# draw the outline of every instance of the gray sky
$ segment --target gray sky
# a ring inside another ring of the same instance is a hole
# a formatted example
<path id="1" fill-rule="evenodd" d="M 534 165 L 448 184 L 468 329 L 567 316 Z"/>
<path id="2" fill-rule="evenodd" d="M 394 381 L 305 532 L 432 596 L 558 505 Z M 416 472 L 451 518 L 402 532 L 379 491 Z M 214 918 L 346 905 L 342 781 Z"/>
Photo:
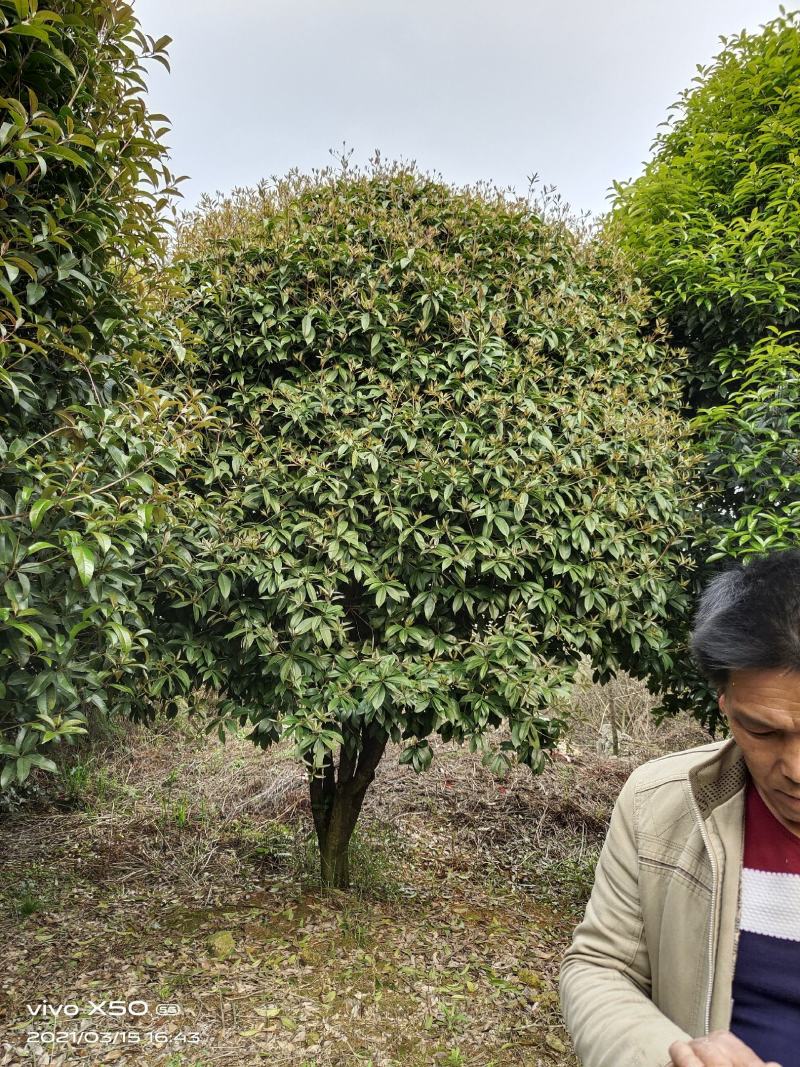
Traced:
<path id="1" fill-rule="evenodd" d="M 365 162 L 377 147 L 385 159 L 403 157 L 458 184 L 484 179 L 525 192 L 531 173 L 556 188 L 575 210 L 603 211 L 610 182 L 636 176 L 671 102 L 720 48 L 719 36 L 756 28 L 779 13 L 777 0 L 491 0 L 228 0 L 133 0 L 143 31 L 155 37 L 169 33 L 172 74 L 153 63 L 149 79 L 151 108 L 170 116 L 172 168 L 191 177 L 182 187 L 187 208 L 204 192 L 224 191 L 297 168 L 306 171 L 332 162 L 329 149 L 353 148 L 353 161 Z"/>

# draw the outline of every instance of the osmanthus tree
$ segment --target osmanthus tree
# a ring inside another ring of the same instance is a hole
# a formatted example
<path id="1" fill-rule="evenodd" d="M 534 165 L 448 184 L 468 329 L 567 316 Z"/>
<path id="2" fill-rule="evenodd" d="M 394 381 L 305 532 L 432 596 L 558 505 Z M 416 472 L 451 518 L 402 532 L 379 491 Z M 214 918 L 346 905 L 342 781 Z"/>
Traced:
<path id="1" fill-rule="evenodd" d="M 677 356 L 642 329 L 647 302 L 607 243 L 580 241 L 563 225 L 545 221 L 528 199 L 511 200 L 488 188 L 455 189 L 403 165 L 374 163 L 371 168 L 300 175 L 203 204 L 184 223 L 176 251 L 189 296 L 180 311 L 195 334 L 195 361 L 181 381 L 208 391 L 222 408 L 225 432 L 209 438 L 204 463 L 187 468 L 183 518 L 148 573 L 158 584 L 159 645 L 167 673 L 180 669 L 220 693 L 216 726 L 250 725 L 249 737 L 262 747 L 288 737 L 307 766 L 324 885 L 348 886 L 348 842 L 387 741 L 405 742 L 399 759 L 421 772 L 431 761 L 430 735 L 470 744 L 498 774 L 513 757 L 539 772 L 563 725 L 571 680 L 581 652 L 590 654 L 597 679 L 607 679 L 620 667 L 656 681 L 672 663 L 667 650 L 689 607 L 684 572 L 693 520 L 692 455 L 678 413 Z M 511 738 L 494 749 L 488 731 L 505 722 Z"/>
<path id="2" fill-rule="evenodd" d="M 653 157 L 638 180 L 618 185 L 607 228 L 610 239 L 620 242 L 653 295 L 653 313 L 664 320 L 674 341 L 687 350 L 688 360 L 679 373 L 685 411 L 705 460 L 698 472 L 702 489 L 699 532 L 691 545 L 696 591 L 722 559 L 797 546 L 800 520 L 800 170 L 800 12 L 782 13 L 756 32 L 722 38 L 722 50 L 683 93 L 654 144 Z M 690 666 L 673 684 L 682 701 L 706 702 L 709 725 L 717 718 L 704 683 Z"/>
<path id="3" fill-rule="evenodd" d="M 147 113 L 143 90 L 146 59 L 163 60 L 167 38 L 156 41 L 142 35 L 130 4 L 118 0 L 58 0 L 47 10 L 32 0 L 0 0 L 0 573 L 0 792 L 18 789 L 34 768 L 56 769 L 46 752 L 73 733 L 84 731 L 89 707 L 122 712 L 133 691 L 148 690 L 147 596 L 142 593 L 141 569 L 165 526 L 176 470 L 199 440 L 194 432 L 207 416 L 205 405 L 193 393 L 175 394 L 156 383 L 163 363 L 182 358 L 179 329 L 165 320 L 156 285 L 165 262 L 167 227 L 164 210 L 178 191 L 166 163 L 163 116 Z"/>

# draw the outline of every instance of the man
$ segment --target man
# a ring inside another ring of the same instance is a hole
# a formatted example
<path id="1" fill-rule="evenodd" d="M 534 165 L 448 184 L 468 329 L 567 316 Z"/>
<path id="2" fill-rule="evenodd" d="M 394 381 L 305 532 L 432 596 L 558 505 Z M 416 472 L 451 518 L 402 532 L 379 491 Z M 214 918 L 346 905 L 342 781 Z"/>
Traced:
<path id="1" fill-rule="evenodd" d="M 563 1017 L 584 1067 L 798 1067 L 800 1063 L 800 550 L 789 550 L 735 565 L 709 582 L 700 599 L 690 643 L 692 658 L 716 689 L 732 738 L 652 760 L 634 771 L 622 789 L 613 812 L 586 912 L 561 965 L 560 988 Z"/>

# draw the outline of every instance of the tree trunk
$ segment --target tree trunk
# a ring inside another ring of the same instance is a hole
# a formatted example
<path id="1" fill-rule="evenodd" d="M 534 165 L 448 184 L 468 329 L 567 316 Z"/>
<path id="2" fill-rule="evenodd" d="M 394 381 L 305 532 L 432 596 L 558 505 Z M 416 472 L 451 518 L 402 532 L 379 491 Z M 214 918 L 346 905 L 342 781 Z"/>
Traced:
<path id="1" fill-rule="evenodd" d="M 614 756 L 619 756 L 619 747 L 617 723 L 615 698 L 613 692 L 610 696 L 609 706 L 612 742 L 612 749 Z"/>
<path id="2" fill-rule="evenodd" d="M 319 771 L 310 780 L 311 807 L 319 848 L 322 886 L 343 889 L 349 888 L 349 844 L 368 788 L 375 776 L 375 770 L 383 754 L 389 735 L 371 723 L 361 730 L 357 754 L 349 755 L 344 746 L 340 749 L 337 775 L 332 752 L 328 754 L 320 776 Z M 307 756 L 307 763 L 312 766 L 311 758 Z"/>

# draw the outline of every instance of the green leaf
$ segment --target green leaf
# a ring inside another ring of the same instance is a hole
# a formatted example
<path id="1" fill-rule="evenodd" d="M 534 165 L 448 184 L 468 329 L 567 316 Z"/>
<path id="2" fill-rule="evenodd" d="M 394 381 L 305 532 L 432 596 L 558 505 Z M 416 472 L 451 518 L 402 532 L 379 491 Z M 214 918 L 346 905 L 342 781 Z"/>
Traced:
<path id="1" fill-rule="evenodd" d="M 56 502 L 52 497 L 47 498 L 40 498 L 33 504 L 30 510 L 30 521 L 31 529 L 34 530 L 38 527 L 46 511 L 53 507 Z"/>
<path id="2" fill-rule="evenodd" d="M 28 758 L 32 764 L 50 772 L 56 772 L 58 768 L 54 761 L 38 753 L 33 753 Z"/>
<path id="3" fill-rule="evenodd" d="M 109 620 L 106 625 L 115 635 L 120 646 L 125 653 L 130 652 L 132 647 L 132 638 L 129 630 L 114 620 Z"/>
<path id="4" fill-rule="evenodd" d="M 376 710 L 381 707 L 386 697 L 386 689 L 381 683 L 376 683 L 367 691 L 366 698 Z"/>
<path id="5" fill-rule="evenodd" d="M 97 530 L 91 530 L 92 535 L 97 541 L 102 550 L 105 552 L 109 551 L 112 545 L 111 537 L 103 531 Z"/>
<path id="6" fill-rule="evenodd" d="M 77 77 L 77 73 L 74 66 L 69 58 L 64 52 L 52 45 L 51 43 L 49 49 L 50 56 L 62 67 L 66 69 L 73 78 Z M 77 143 L 84 143 L 83 140 Z M 58 16 L 53 16 L 56 18 L 61 18 Z"/>
<path id="7" fill-rule="evenodd" d="M 42 637 L 38 630 L 30 624 L 17 620 L 9 621 L 9 624 L 12 628 L 17 630 L 24 635 L 30 637 L 33 641 L 37 651 L 41 651 L 43 647 L 43 642 Z"/>
<path id="8" fill-rule="evenodd" d="M 37 282 L 29 282 L 26 287 L 26 296 L 28 304 L 32 306 L 40 300 L 45 294 L 45 290 L 43 286 Z"/>
<path id="9" fill-rule="evenodd" d="M 94 555 L 91 549 L 84 543 L 82 542 L 71 546 L 71 553 L 81 582 L 84 587 L 88 585 L 92 578 L 94 571 Z"/>
<path id="10" fill-rule="evenodd" d="M 54 157 L 58 159 L 62 159 L 72 163 L 84 170 L 88 170 L 88 162 L 77 152 L 63 144 L 49 146 L 47 151 L 50 157 Z"/>
<path id="11" fill-rule="evenodd" d="M 223 599 L 227 600 L 231 589 L 231 581 L 227 574 L 221 572 L 218 576 L 218 585 Z"/>
<path id="12" fill-rule="evenodd" d="M 48 41 L 49 37 L 48 30 L 43 26 L 27 22 L 12 25 L 7 27 L 4 32 L 22 36 L 34 37 L 44 42 Z"/>
<path id="13" fill-rule="evenodd" d="M 153 480 L 150 476 L 143 473 L 138 473 L 133 475 L 132 475 L 130 480 L 140 486 L 147 494 L 152 494 L 154 489 L 154 484 Z"/>
<path id="14" fill-rule="evenodd" d="M 20 784 L 28 778 L 31 768 L 31 756 L 22 756 L 16 759 L 16 774 L 17 780 Z"/>
<path id="15" fill-rule="evenodd" d="M 20 396 L 20 392 L 16 381 L 5 371 L 0 368 L 0 382 L 3 382 L 12 392 L 15 402 L 19 404 Z"/>

